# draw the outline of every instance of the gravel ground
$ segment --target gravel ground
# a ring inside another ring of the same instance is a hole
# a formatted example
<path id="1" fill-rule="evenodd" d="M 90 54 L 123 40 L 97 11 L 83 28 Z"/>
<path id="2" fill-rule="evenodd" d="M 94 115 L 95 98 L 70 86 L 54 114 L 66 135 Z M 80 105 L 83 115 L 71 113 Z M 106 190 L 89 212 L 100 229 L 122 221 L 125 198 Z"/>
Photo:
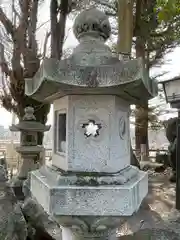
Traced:
<path id="1" fill-rule="evenodd" d="M 129 218 L 125 224 L 119 228 L 118 233 L 119 236 L 123 235 L 130 234 L 139 230 L 139 229 L 150 228 L 166 228 L 167 226 L 165 222 L 169 217 L 169 216 L 174 217 L 177 219 L 178 216 L 180 218 L 180 214 L 174 209 L 175 201 L 175 184 L 169 183 L 169 178 L 172 170 L 168 169 L 161 173 L 156 173 L 153 171 L 148 170 L 149 178 L 149 192 L 146 198 L 142 204 L 140 210 L 133 217 Z M 174 215 L 178 215 L 177 217 Z"/>

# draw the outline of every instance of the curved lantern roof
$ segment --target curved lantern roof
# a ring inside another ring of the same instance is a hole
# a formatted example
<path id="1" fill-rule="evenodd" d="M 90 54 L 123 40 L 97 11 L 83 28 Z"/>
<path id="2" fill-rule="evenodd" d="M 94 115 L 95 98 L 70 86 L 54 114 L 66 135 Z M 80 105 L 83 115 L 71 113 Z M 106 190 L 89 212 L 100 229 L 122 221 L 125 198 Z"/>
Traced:
<path id="1" fill-rule="evenodd" d="M 24 111 L 25 111 L 25 114 L 22 120 L 17 124 L 11 124 L 13 125 L 9 127 L 10 131 L 14 131 L 14 132 L 18 131 L 22 131 L 39 132 L 44 132 L 49 130 L 51 126 L 49 125 L 45 125 L 37 121 L 34 115 L 34 108 L 30 107 L 26 107 Z"/>
<path id="2" fill-rule="evenodd" d="M 44 132 L 49 131 L 50 127 L 49 125 L 44 125 L 39 122 L 35 121 L 22 121 L 17 124 L 11 124 L 13 125 L 9 127 L 10 131 L 15 131 L 13 132 L 20 131 L 24 131 L 39 132 Z"/>
<path id="3" fill-rule="evenodd" d="M 45 59 L 39 70 L 32 79 L 26 79 L 25 84 L 25 94 L 39 101 L 52 102 L 56 99 L 68 95 L 73 94 L 94 95 L 92 94 L 107 95 L 116 95 L 128 101 L 133 104 L 139 104 L 156 96 L 158 90 L 156 82 L 149 78 L 145 69 L 142 59 L 130 60 L 126 61 L 120 60 L 112 55 L 111 49 L 104 42 L 109 38 L 111 30 L 109 21 L 106 15 L 102 12 L 94 8 L 83 11 L 76 19 L 74 25 L 74 34 L 80 43 L 74 50 L 72 55 L 68 58 L 60 61 L 53 59 Z"/>

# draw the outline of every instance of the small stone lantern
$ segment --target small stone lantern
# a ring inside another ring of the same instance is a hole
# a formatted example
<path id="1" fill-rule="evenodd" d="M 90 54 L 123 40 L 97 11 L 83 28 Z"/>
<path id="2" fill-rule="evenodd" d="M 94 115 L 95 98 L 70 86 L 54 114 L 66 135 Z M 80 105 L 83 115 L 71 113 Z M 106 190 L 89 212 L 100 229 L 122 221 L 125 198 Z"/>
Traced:
<path id="1" fill-rule="evenodd" d="M 59 61 L 55 59 L 46 59 L 33 79 L 27 80 L 25 90 L 27 95 L 39 101 L 53 103 L 54 111 L 54 139 L 52 161 L 52 167 L 45 166 L 31 173 L 31 193 L 48 214 L 54 217 L 63 228 L 63 233 L 71 232 L 74 239 L 110 239 L 115 232 L 116 228 L 125 217 L 129 217 L 139 209 L 141 203 L 148 191 L 148 177 L 146 173 L 130 165 L 130 125 L 129 120 L 130 104 L 140 104 L 157 95 L 157 84 L 147 77 L 142 59 L 122 61 L 112 55 L 111 49 L 105 43 L 111 32 L 111 27 L 107 16 L 99 10 L 93 8 L 84 11 L 77 16 L 74 25 L 74 34 L 80 42 L 69 58 Z"/>
<path id="2" fill-rule="evenodd" d="M 39 155 L 40 157 L 40 153 L 44 151 L 44 150 L 43 146 L 38 146 L 37 143 L 38 133 L 48 131 L 50 128 L 50 126 L 46 126 L 36 121 L 36 119 L 34 115 L 34 109 L 31 107 L 26 107 L 25 110 L 25 114 L 22 120 L 18 124 L 14 125 L 14 124 L 10 127 L 10 131 L 11 131 L 15 132 L 20 131 L 20 146 L 16 147 L 16 151 L 21 155 L 22 160 L 22 164 L 20 170 L 20 171 L 16 180 L 13 185 L 18 185 L 22 186 L 22 181 L 23 181 L 28 178 L 28 173 L 33 170 L 37 169 L 42 163 L 38 162 L 40 161 Z"/>

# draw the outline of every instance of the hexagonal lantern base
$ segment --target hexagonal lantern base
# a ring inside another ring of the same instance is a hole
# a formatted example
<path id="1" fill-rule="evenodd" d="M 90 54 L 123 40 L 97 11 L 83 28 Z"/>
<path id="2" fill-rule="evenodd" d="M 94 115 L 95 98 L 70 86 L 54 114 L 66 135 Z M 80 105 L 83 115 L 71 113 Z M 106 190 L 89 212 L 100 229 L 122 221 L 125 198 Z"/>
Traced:
<path id="1" fill-rule="evenodd" d="M 142 201 L 147 194 L 148 188 L 148 177 L 147 173 L 136 169 L 136 173 L 133 177 L 123 184 L 108 177 L 104 177 L 104 180 L 98 182 L 98 177 L 68 176 L 61 176 L 58 170 L 53 170 L 48 167 L 44 167 L 31 173 L 31 193 L 43 207 L 48 214 L 59 216 L 65 215 L 80 216 L 130 216 L 137 211 Z"/>

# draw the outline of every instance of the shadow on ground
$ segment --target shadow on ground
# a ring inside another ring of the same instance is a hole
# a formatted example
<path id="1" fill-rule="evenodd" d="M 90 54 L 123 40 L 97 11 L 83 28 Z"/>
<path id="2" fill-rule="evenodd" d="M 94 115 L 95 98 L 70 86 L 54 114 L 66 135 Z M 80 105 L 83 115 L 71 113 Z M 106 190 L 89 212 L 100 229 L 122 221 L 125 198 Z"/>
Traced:
<path id="1" fill-rule="evenodd" d="M 129 234 L 131 234 L 140 230 L 141 229 L 151 229 L 155 228 L 157 229 L 161 229 L 165 228 L 163 217 L 169 213 L 170 213 L 174 206 L 175 202 L 175 184 L 170 183 L 169 180 L 169 174 L 161 173 L 162 174 L 151 173 L 149 176 L 149 192 L 146 198 L 143 202 L 141 206 L 139 211 L 133 216 L 129 218 L 125 224 L 120 227 L 118 231 L 118 235 L 121 236 Z"/>

